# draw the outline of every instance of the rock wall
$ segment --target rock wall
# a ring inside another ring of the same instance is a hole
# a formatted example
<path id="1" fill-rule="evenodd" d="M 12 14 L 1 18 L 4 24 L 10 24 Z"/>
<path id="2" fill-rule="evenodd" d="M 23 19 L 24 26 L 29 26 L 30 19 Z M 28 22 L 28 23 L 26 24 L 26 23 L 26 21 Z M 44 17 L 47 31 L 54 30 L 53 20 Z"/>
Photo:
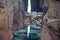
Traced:
<path id="1" fill-rule="evenodd" d="M 47 35 L 47 33 L 45 34 L 45 37 L 49 37 L 49 38 L 47 38 L 47 39 L 45 38 L 47 40 L 49 39 L 49 40 L 60 40 L 60 1 L 57 0 L 48 0 L 48 3 L 49 3 L 49 7 L 43 19 L 45 23 L 43 26 L 44 29 L 46 30 L 47 29 L 48 31 L 45 31 L 45 32 L 48 32 L 48 35 Z M 48 20 L 46 23 L 45 20 Z M 46 3 L 46 1 L 45 2 Z M 47 35 L 47 36 L 46 35 Z M 49 35 L 49 36 L 48 35 Z"/>
<path id="2" fill-rule="evenodd" d="M 12 36 L 13 37 L 11 28 L 13 27 L 13 10 L 12 12 L 13 8 L 13 5 L 11 1 L 12 0 L 2 0 L 4 1 L 1 0 L 0 7 L 0 15 L 1 13 L 0 18 L 0 31 L 1 35 L 0 33 L 1 37 L 0 35 L 0 40 L 12 40 Z"/>

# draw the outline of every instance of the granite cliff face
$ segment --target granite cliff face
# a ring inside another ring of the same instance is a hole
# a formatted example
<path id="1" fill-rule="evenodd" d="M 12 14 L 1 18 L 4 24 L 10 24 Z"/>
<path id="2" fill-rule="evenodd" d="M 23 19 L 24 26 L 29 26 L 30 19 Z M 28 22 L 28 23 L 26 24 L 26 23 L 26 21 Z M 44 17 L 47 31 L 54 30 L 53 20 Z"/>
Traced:
<path id="1" fill-rule="evenodd" d="M 24 28 L 24 25 L 23 25 L 24 23 L 23 23 L 23 15 L 24 15 L 24 11 L 23 11 L 24 9 L 23 9 L 23 3 L 22 0 L 3 0 L 4 1 L 0 0 L 0 40 L 12 40 L 13 37 L 13 35 L 12 35 L 12 30 L 14 26 L 14 28 L 16 28 L 15 26 L 17 26 L 17 29 L 23 29 Z M 16 23 L 17 22 L 17 23 Z M 16 25 L 17 24 L 17 25 Z"/>
<path id="2" fill-rule="evenodd" d="M 11 26 L 11 22 L 10 17 L 12 17 L 8 15 L 9 13 L 7 15 L 7 10 L 6 12 L 5 7 L 2 0 L 0 2 L 0 40 L 11 40 L 13 36 L 12 37 Z M 9 22 L 9 20 L 10 20 L 10 21 Z"/>
<path id="3" fill-rule="evenodd" d="M 60 40 L 60 1 L 57 0 L 48 0 L 49 6 L 47 11 L 43 19 L 45 21 L 45 20 L 49 20 L 45 22 L 45 24 L 43 25 L 43 27 L 45 30 L 49 30 L 45 32 L 49 32 L 42 36 L 45 36 L 45 39 L 42 39 L 42 40 L 45 40 L 46 39 L 46 40 Z M 46 38 L 46 37 L 49 37 L 49 38 Z M 47 2 L 46 0 L 45 3 Z M 45 36 L 46 34 L 47 36 Z M 47 5 L 47 4 L 46 5 Z M 49 35 L 49 36 L 48 36 Z"/>

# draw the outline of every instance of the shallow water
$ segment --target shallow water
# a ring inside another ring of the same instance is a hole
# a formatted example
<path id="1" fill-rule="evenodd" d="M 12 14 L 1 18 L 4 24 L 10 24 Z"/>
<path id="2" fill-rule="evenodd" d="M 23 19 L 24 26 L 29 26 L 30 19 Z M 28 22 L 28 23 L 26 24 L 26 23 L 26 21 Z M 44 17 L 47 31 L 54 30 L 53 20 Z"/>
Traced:
<path id="1" fill-rule="evenodd" d="M 41 29 L 31 28 L 33 27 L 31 27 L 29 35 L 29 37 L 27 37 L 27 28 L 21 30 L 15 31 L 13 31 L 13 36 L 14 34 L 13 40 L 40 40 L 40 37 Z M 23 32 L 22 33 L 22 34 L 19 33 Z M 22 37 L 23 38 L 20 37 L 21 35 Z"/>

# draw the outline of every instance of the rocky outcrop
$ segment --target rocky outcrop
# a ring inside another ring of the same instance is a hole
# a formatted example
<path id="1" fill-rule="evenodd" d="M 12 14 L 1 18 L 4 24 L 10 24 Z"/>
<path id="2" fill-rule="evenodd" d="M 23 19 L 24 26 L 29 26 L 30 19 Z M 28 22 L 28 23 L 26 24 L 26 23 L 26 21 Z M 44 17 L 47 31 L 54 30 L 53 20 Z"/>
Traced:
<path id="1" fill-rule="evenodd" d="M 12 17 L 13 14 L 12 13 L 14 13 L 12 12 L 12 6 L 10 4 L 12 2 L 8 0 L 9 1 L 9 3 L 6 2 L 7 0 L 4 0 L 3 1 L 1 0 L 1 3 L 0 3 L 0 40 L 12 40 L 13 35 L 12 35 L 11 28 L 12 28 L 12 24 L 14 24 L 12 23 L 13 20 L 12 20 L 13 17 Z M 7 3 L 7 4 L 6 4 Z M 9 5 L 10 5 L 10 6 Z"/>
<path id="2" fill-rule="evenodd" d="M 45 21 L 45 26 L 43 26 L 43 29 L 46 25 L 47 28 L 45 29 L 48 29 L 50 31 L 45 31 L 50 33 L 48 33 L 51 38 L 49 39 L 54 40 L 60 40 L 60 4 L 59 6 L 60 2 L 60 1 L 56 0 L 48 0 L 49 6 L 48 10 L 45 15 L 43 19 L 44 19 L 44 21 L 47 19 L 46 23 Z M 47 26 L 46 24 L 47 22 Z M 46 35 L 46 37 L 47 37 L 47 36 Z"/>

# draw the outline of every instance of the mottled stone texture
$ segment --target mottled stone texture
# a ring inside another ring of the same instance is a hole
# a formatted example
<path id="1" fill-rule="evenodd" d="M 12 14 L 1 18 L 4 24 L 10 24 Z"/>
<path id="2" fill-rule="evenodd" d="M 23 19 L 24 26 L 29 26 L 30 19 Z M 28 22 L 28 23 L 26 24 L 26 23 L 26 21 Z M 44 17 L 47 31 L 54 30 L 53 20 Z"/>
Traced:
<path id="1" fill-rule="evenodd" d="M 14 14 L 13 18 L 14 16 L 13 21 L 13 27 L 17 26 L 16 27 L 16 29 L 23 29 L 24 27 L 23 19 L 24 11 L 24 7 L 23 0 L 17 0 L 19 1 L 16 0 L 16 2 L 14 2 L 14 5 L 13 8 L 14 6 L 13 10 Z"/>
<path id="2" fill-rule="evenodd" d="M 0 40 L 12 40 L 13 35 L 12 35 L 11 28 L 12 27 L 12 8 L 11 8 L 12 6 L 10 6 L 9 5 L 7 6 L 7 4 L 5 3 L 6 2 L 6 0 L 4 0 L 0 2 Z M 10 10 L 7 9 L 10 8 Z M 3 5 L 4 4 L 4 5 Z M 9 6 L 9 7 L 8 6 Z"/>
<path id="3" fill-rule="evenodd" d="M 21 29 L 25 28 L 24 27 L 23 18 L 24 13 L 24 9 L 23 6 L 24 8 L 23 1 L 21 0 L 0 0 L 1 4 L 0 2 L 0 40 L 12 40 L 13 36 L 12 33 L 12 29 L 15 28 L 16 24 L 15 24 L 17 21 L 17 25 L 18 24 L 16 28 Z"/>
<path id="4" fill-rule="evenodd" d="M 45 22 L 45 24 L 43 25 L 43 30 L 45 28 L 45 30 L 47 29 L 48 31 L 45 31 L 45 32 L 48 32 L 48 34 L 47 33 L 45 34 L 45 39 L 42 37 L 42 40 L 45 40 L 46 39 L 46 40 L 48 40 L 48 37 L 49 37 L 49 40 L 60 40 L 60 2 L 56 0 L 48 0 L 49 6 L 48 10 L 45 15 L 43 19 L 45 21 L 47 19 L 49 21 Z M 47 2 L 45 1 L 45 2 Z M 48 23 L 46 24 L 46 23 Z M 46 27 L 47 27 L 47 28 Z M 44 35 L 43 35 L 44 36 Z M 49 35 L 49 36 L 48 35 Z"/>

